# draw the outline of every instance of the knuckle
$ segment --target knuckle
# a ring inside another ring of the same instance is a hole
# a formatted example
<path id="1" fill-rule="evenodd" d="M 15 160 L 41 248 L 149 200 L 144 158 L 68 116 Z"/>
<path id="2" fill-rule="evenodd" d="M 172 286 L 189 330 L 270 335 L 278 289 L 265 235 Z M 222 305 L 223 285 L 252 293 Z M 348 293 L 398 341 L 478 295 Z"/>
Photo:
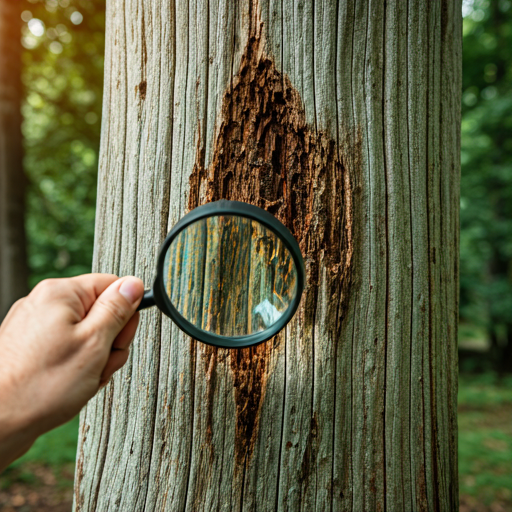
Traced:
<path id="1" fill-rule="evenodd" d="M 48 291 L 54 287 L 56 279 L 45 279 L 47 280 L 40 281 L 34 288 L 32 292 L 34 294 L 39 294 L 44 293 Z"/>
<path id="2" fill-rule="evenodd" d="M 9 321 L 18 316 L 20 312 L 23 314 L 24 307 L 26 304 L 26 298 L 21 298 L 14 302 L 8 311 L 3 321 L 0 318 L 0 326 L 5 327 L 9 322 Z"/>
<path id="3" fill-rule="evenodd" d="M 24 303 L 26 302 L 26 298 L 24 297 L 15 301 L 11 308 L 13 312 L 14 311 L 17 310 L 23 307 Z"/>
<path id="4" fill-rule="evenodd" d="M 33 297 L 40 298 L 44 297 L 53 296 L 57 293 L 68 286 L 66 283 L 67 279 L 50 278 L 42 281 L 37 284 L 32 291 L 30 295 Z"/>

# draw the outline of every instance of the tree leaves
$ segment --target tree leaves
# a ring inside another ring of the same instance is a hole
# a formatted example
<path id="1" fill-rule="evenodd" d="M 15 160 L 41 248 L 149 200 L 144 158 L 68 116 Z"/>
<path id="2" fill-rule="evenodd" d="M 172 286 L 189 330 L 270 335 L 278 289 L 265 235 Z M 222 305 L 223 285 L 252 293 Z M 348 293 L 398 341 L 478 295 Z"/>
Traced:
<path id="1" fill-rule="evenodd" d="M 25 168 L 30 181 L 27 206 L 27 223 L 29 262 L 32 274 L 31 285 L 47 277 L 66 276 L 89 272 L 91 268 L 94 233 L 97 165 L 99 148 L 103 74 L 105 0 L 86 1 L 82 0 L 25 0 L 22 17 L 26 24 L 23 30 L 22 41 L 25 46 L 23 80 L 26 91 L 26 99 L 22 110 L 24 118 L 23 131 L 25 142 Z"/>

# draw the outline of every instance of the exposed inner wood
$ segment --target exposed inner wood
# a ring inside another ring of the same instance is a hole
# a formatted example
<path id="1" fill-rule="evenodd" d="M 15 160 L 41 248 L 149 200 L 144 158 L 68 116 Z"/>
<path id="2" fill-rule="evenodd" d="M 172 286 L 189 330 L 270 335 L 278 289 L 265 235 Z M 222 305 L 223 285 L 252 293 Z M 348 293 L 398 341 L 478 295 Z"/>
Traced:
<path id="1" fill-rule="evenodd" d="M 248 43 L 242 56 L 239 70 L 224 96 L 217 124 L 212 160 L 208 168 L 203 167 L 204 156 L 198 149 L 196 162 L 190 178 L 189 210 L 208 202 L 224 199 L 241 201 L 256 205 L 270 212 L 288 227 L 299 243 L 307 267 L 307 282 L 300 315 L 301 321 L 311 326 L 317 306 L 320 261 L 327 268 L 330 297 L 337 303 L 339 315 L 331 315 L 333 331 L 339 332 L 350 286 L 350 270 L 353 251 L 351 180 L 348 171 L 340 157 L 342 153 L 328 134 L 308 126 L 301 97 L 287 76 L 277 70 L 274 61 L 264 50 L 263 24 L 250 12 L 251 24 Z M 236 458 L 239 465 L 251 456 L 258 430 L 259 408 L 264 397 L 269 370 L 267 366 L 274 343 L 268 343 L 231 353 L 230 358 L 235 386 L 235 398 L 237 414 Z M 209 347 L 210 359 L 217 349 Z"/>

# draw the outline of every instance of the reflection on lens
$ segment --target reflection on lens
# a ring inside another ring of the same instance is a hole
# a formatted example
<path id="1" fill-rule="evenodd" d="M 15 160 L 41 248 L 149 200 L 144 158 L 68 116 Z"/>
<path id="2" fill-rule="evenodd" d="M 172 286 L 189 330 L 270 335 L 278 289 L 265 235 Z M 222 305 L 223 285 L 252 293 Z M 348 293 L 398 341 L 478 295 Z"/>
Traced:
<path id="1" fill-rule="evenodd" d="M 164 282 L 167 293 L 173 305 L 183 317 L 200 329 L 223 336 L 241 336 L 263 331 L 276 323 L 293 301 L 297 288 L 297 272 L 291 255 L 277 235 L 254 220 L 243 217 L 223 215 L 199 220 L 181 231 L 171 244 L 166 255 L 164 269 Z"/>

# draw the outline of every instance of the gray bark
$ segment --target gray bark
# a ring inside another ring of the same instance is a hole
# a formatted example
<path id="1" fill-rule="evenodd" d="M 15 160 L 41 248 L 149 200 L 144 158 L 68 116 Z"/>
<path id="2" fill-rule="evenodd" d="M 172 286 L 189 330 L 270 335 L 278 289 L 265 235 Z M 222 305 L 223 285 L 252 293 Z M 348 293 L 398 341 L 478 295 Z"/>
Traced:
<path id="1" fill-rule="evenodd" d="M 309 276 L 301 307 L 285 331 L 260 347 L 236 352 L 210 348 L 189 338 L 156 310 L 143 312 L 128 364 L 82 412 L 75 487 L 75 508 L 80 511 L 323 510 L 453 511 L 458 509 L 456 400 L 457 384 L 459 141 L 461 72 L 461 8 L 459 0 L 425 2 L 407 1 L 200 0 L 196 2 L 110 1 L 108 5 L 105 91 L 94 270 L 141 276 L 151 286 L 159 243 L 178 219 L 198 204 L 222 198 L 244 200 L 268 209 L 289 226 L 300 243 Z"/>
<path id="2" fill-rule="evenodd" d="M 24 212 L 26 180 L 23 173 L 22 160 L 21 114 L 20 109 L 22 91 L 21 82 L 21 3 L 7 0 L 0 0 L 0 7 L 0 211 L 0 323 L 14 302 L 28 292 L 28 276 L 24 219 Z"/>

